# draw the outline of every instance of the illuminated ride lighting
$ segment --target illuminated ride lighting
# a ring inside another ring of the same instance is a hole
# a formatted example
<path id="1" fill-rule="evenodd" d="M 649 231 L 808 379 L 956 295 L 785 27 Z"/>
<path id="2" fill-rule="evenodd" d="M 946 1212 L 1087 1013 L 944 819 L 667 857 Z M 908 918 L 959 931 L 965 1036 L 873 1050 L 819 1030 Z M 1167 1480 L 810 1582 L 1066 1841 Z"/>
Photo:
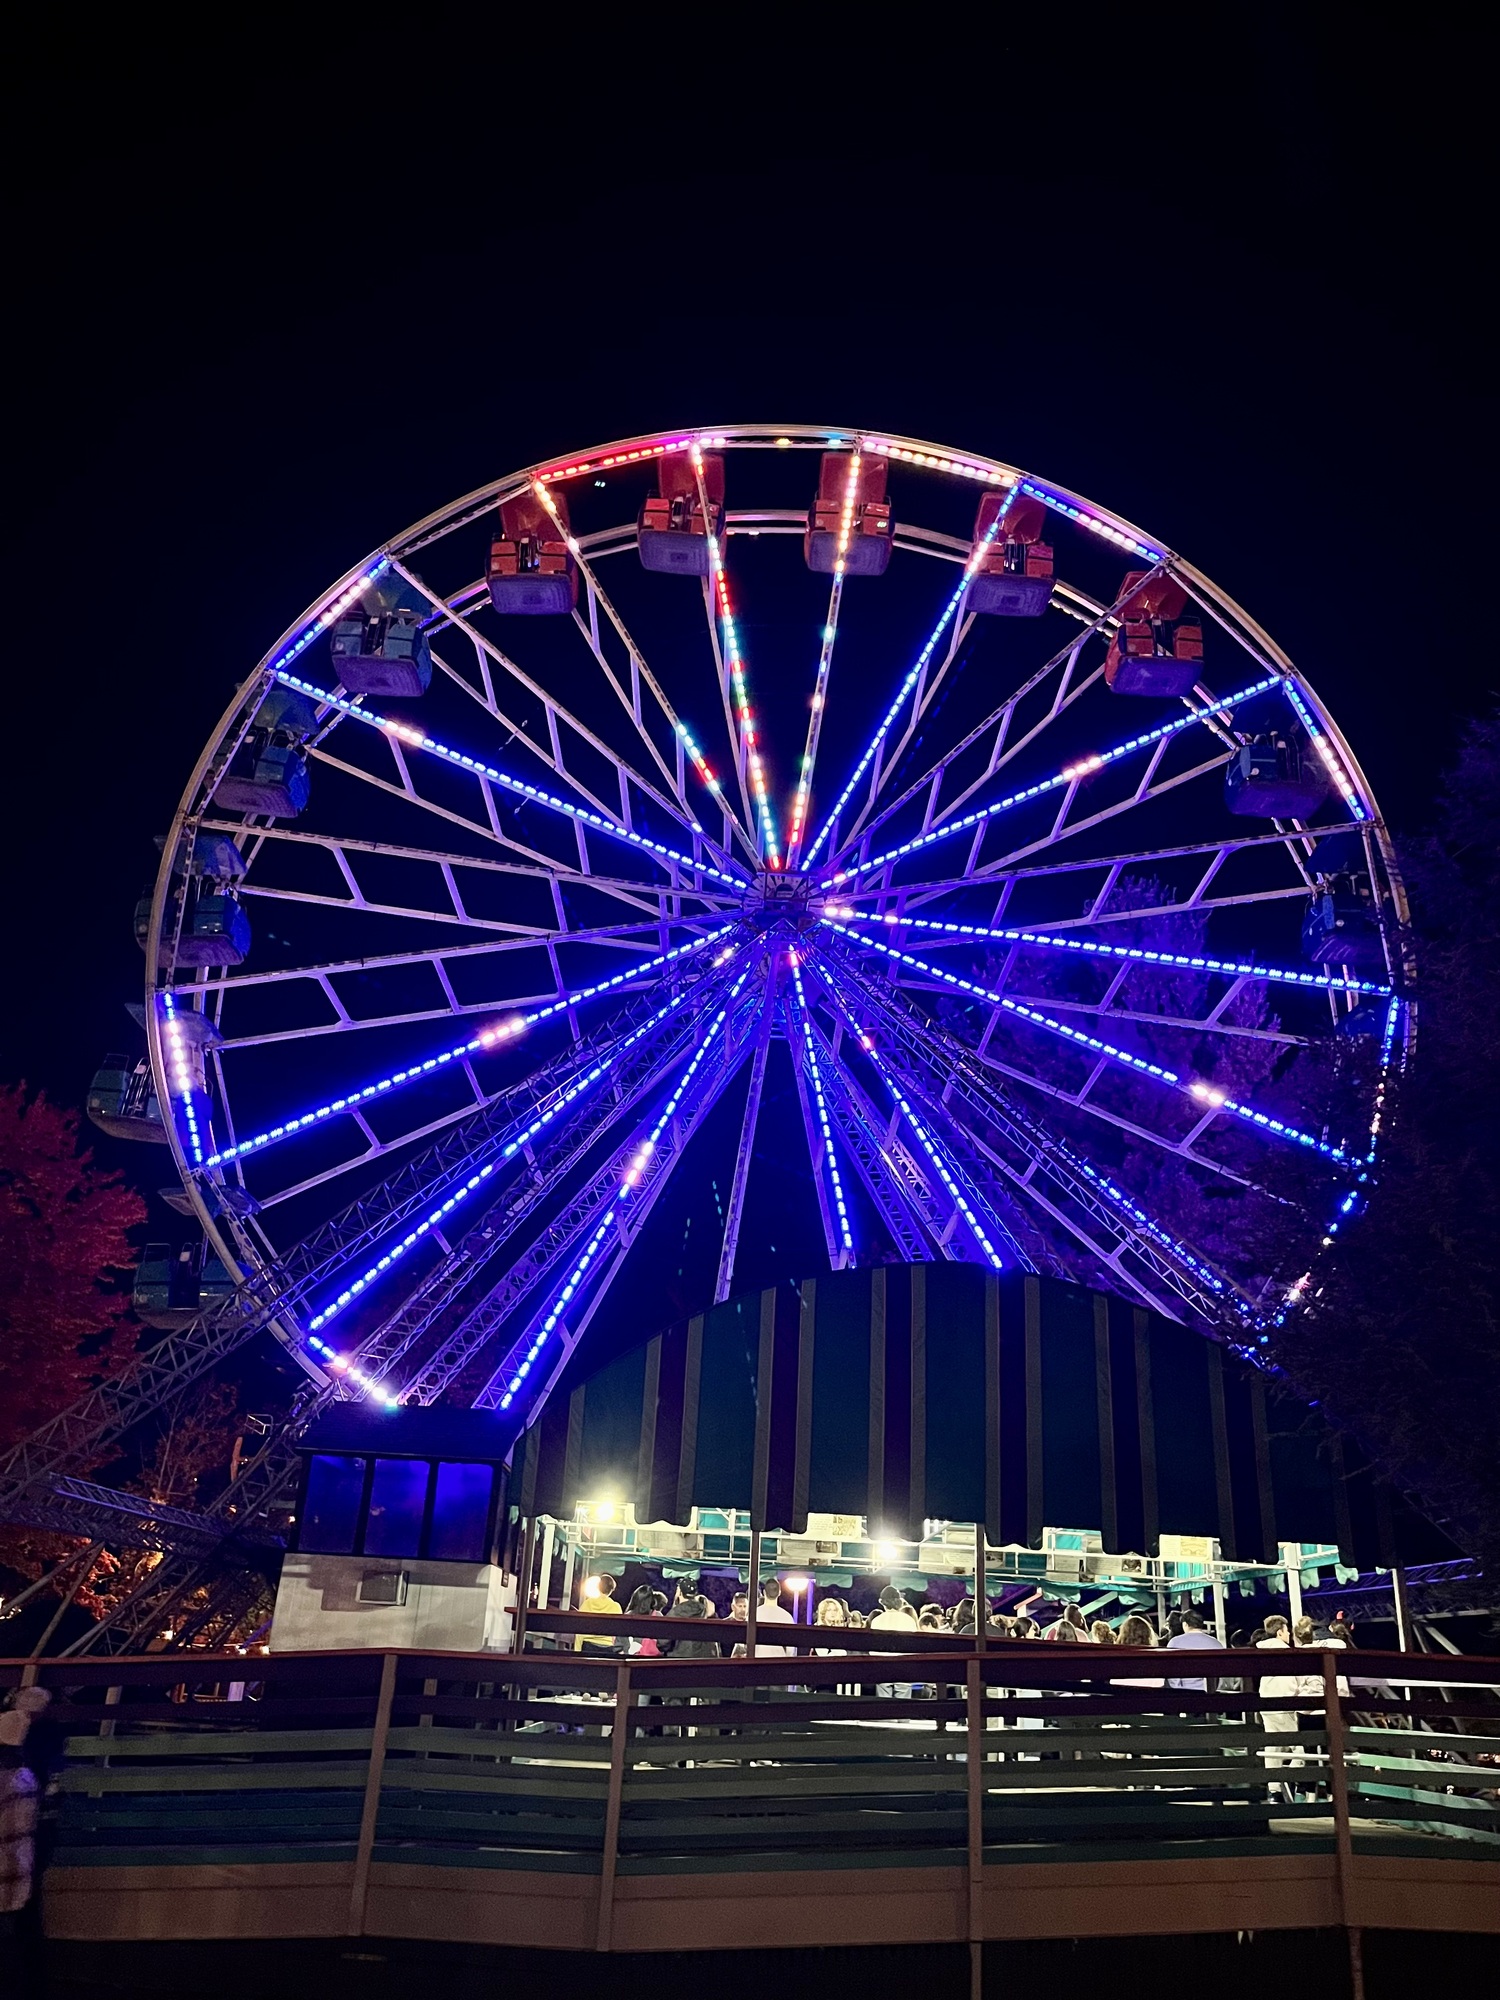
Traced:
<path id="1" fill-rule="evenodd" d="M 685 451 L 691 448 L 693 440 L 687 437 L 659 441 L 592 459 L 545 469 L 535 476 L 538 480 L 551 482 L 643 462 L 667 454 Z M 700 442 L 710 446 L 724 446 L 727 441 L 724 436 L 703 438 Z"/>
<path id="2" fill-rule="evenodd" d="M 260 1150 L 342 1112 L 350 1111 L 378 1096 L 431 1073 L 467 1055 L 491 1049 L 525 1032 L 528 1028 L 596 996 L 633 982 L 645 973 L 697 951 L 725 936 L 733 926 L 723 925 L 704 936 L 640 962 L 618 975 L 566 994 L 547 1005 L 502 1021 L 461 1043 L 430 1057 L 213 1154 L 200 1163 L 210 1168 Z"/>
<path id="3" fill-rule="evenodd" d="M 800 1012 L 805 1053 L 827 1160 L 841 1239 L 845 1251 L 852 1259 L 854 1247 L 850 1224 L 812 1030 L 809 1010 L 802 981 L 798 956 L 794 949 L 788 955 L 797 1004 Z"/>
<path id="4" fill-rule="evenodd" d="M 846 556 L 853 523 L 863 455 L 857 446 L 850 455 L 828 611 L 823 632 L 805 747 L 794 798 L 788 841 L 788 866 L 795 865 L 806 820 L 824 710 L 846 570 Z"/>
<path id="5" fill-rule="evenodd" d="M 299 677 L 278 669 L 272 677 L 323 705 L 334 708 L 408 746 L 422 750 L 486 780 L 516 796 L 543 805 L 639 851 L 679 864 L 689 871 L 711 877 L 740 893 L 748 886 L 743 877 L 733 875 L 614 823 L 602 814 L 572 804 L 545 790 L 518 779 L 481 760 L 454 750 L 419 729 L 376 714 Z"/>
<path id="6" fill-rule="evenodd" d="M 382 556 L 326 605 L 302 632 L 270 665 L 268 671 L 278 673 L 300 655 L 311 643 L 322 635 L 360 599 L 366 591 L 390 566 L 390 559 Z"/>
<path id="7" fill-rule="evenodd" d="M 190 1047 L 186 1040 L 173 995 L 165 992 L 162 996 L 164 1013 L 164 1031 L 169 1079 L 181 1102 L 187 1131 L 189 1148 L 195 1167 L 204 1165 L 203 1138 L 194 1101 L 194 1077 Z"/>
<path id="8" fill-rule="evenodd" d="M 746 747 L 752 789 L 759 818 L 766 859 L 773 870 L 781 866 L 781 858 L 755 726 L 749 700 L 747 680 L 727 582 L 723 551 L 718 537 L 712 531 L 712 517 L 704 499 L 703 503 L 704 525 L 719 611 L 724 651 L 727 658 L 742 737 Z M 690 451 L 702 494 L 702 444 L 696 441 Z"/>
<path id="9" fill-rule="evenodd" d="M 1052 776 L 938 828 L 916 836 L 898 846 L 839 871 L 824 880 L 823 888 L 841 883 L 957 835 L 996 816 L 1075 781 L 1145 747 L 1171 737 L 1213 716 L 1233 709 L 1260 694 L 1283 684 L 1283 677 L 1275 673 L 1174 720 L 1137 735 L 1107 750 L 1074 762 Z"/>
<path id="10" fill-rule="evenodd" d="M 976 462 L 953 457 L 949 454 L 928 452 L 880 438 L 865 438 L 865 448 L 875 454 L 988 484 L 1012 483 L 1016 477 L 1014 473 Z"/>
<path id="11" fill-rule="evenodd" d="M 958 586 L 951 596 L 936 625 L 873 736 L 854 772 L 808 851 L 806 866 L 812 864 L 927 666 L 1014 502 L 1015 488 L 1006 497 L 991 524 L 970 555 Z"/>
<path id="12" fill-rule="evenodd" d="M 1030 479 L 1023 477 L 1019 482 L 1020 490 L 1093 533 L 1134 555 L 1155 565 L 1167 560 L 1167 552 L 1153 547 L 1098 516 L 1083 509 Z"/>
<path id="13" fill-rule="evenodd" d="M 496 1406 L 507 1410 L 566 1310 L 625 1204 L 640 1180 L 670 1119 L 674 1116 L 691 1081 L 708 1054 L 753 967 L 747 966 L 730 990 L 648 1136 L 636 1150 L 622 1178 L 615 1201 L 595 1229 L 579 1259 L 539 1327 L 524 1357 L 516 1366 Z"/>
<path id="14" fill-rule="evenodd" d="M 1130 1053 L 1094 1035 L 1075 1028 L 1038 1009 L 949 972 L 826 917 L 821 920 L 829 928 L 912 969 L 1010 1013 L 1135 1072 L 1175 1088 L 1214 1109 L 1229 1112 L 1256 1127 L 1321 1154 L 1343 1165 L 1350 1162 L 1345 1151 L 1266 1113 L 1243 1104 L 1212 1085 L 1199 1081 L 1187 1083 L 1176 1070 Z"/>
<path id="15" fill-rule="evenodd" d="M 932 1165 L 987 1261 L 998 1271 L 1007 1267 L 934 1140 L 869 1037 L 857 1030 L 842 1005 L 846 1020 L 857 1036 L 860 1044 Z"/>
<path id="16" fill-rule="evenodd" d="M 308 1345 L 317 1352 L 330 1372 L 353 1383 L 372 1400 L 380 1401 L 386 1409 L 395 1409 L 400 1407 L 398 1398 L 390 1395 L 385 1385 L 372 1378 L 352 1360 L 315 1335 L 307 1335 Z"/>
<path id="17" fill-rule="evenodd" d="M 1367 822 L 1371 816 L 1344 768 L 1327 733 L 1319 723 L 1302 697 L 1292 676 L 1288 675 L 1283 683 L 1287 699 L 1297 715 L 1340 796 L 1356 821 Z"/>
<path id="18" fill-rule="evenodd" d="M 1346 991 L 1383 998 L 1391 993 L 1391 987 L 1376 982 L 1200 955 L 1115 945 L 1012 928 L 996 928 L 884 913 L 867 913 L 830 908 L 826 914 L 856 916 L 860 922 L 878 922 L 894 928 L 918 928 L 965 938 L 1010 942 L 1184 969 L 1278 982 L 1323 991 Z"/>
<path id="19" fill-rule="evenodd" d="M 703 753 L 687 726 L 679 720 L 676 726 L 688 756 L 701 780 L 717 801 L 724 805 L 724 797 L 720 782 L 712 770 Z"/>
<path id="20" fill-rule="evenodd" d="M 421 1221 L 308 1322 L 314 1331 L 328 1322 L 404 1256 L 542 1130 L 582 1096 L 614 1066 L 622 1054 L 687 1001 L 688 995 L 678 994 L 576 1080 L 549 1107 L 524 1126 L 517 1125 L 494 1159 L 475 1171 Z"/>

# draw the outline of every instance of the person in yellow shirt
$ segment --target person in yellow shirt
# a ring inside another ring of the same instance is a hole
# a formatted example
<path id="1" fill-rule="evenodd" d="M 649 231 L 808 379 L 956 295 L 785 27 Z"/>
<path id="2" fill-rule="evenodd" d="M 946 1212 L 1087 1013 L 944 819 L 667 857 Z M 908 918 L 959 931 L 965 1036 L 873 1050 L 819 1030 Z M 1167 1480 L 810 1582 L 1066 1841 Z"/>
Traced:
<path id="1" fill-rule="evenodd" d="M 616 1600 L 617 1579 L 610 1575 L 605 1574 L 585 1580 L 585 1593 L 578 1608 L 588 1614 L 620 1615 L 621 1608 Z M 602 1634 L 582 1634 L 575 1641 L 576 1651 L 615 1653 L 618 1649 L 618 1641 Z"/>

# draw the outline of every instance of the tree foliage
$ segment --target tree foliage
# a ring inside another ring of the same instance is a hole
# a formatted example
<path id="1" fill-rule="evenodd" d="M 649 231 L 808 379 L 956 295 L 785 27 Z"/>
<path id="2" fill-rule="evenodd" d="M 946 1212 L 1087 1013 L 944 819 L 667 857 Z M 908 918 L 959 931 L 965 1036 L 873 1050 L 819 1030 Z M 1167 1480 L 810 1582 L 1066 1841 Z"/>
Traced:
<path id="1" fill-rule="evenodd" d="M 1290 1377 L 1358 1438 L 1379 1466 L 1470 1550 L 1500 1565 L 1500 1020 L 1500 719 L 1500 713 L 1472 726 L 1444 789 L 1433 834 L 1404 848 L 1403 864 L 1411 899 L 1419 1000 L 1415 1054 L 1394 1087 L 1374 1189 L 1364 1219 L 1319 1262 L 1309 1309 L 1280 1328 L 1273 1352 Z"/>
<path id="2" fill-rule="evenodd" d="M 79 1152 L 79 1120 L 39 1095 L 28 1101 L 24 1085 L 0 1086 L 0 1352 L 5 1355 L 4 1394 L 0 1399 L 0 1447 L 13 1443 L 66 1406 L 108 1371 L 117 1330 L 131 1305 L 119 1281 L 135 1260 L 128 1233 L 146 1220 L 145 1202 L 117 1174 L 99 1169 L 90 1152 Z"/>

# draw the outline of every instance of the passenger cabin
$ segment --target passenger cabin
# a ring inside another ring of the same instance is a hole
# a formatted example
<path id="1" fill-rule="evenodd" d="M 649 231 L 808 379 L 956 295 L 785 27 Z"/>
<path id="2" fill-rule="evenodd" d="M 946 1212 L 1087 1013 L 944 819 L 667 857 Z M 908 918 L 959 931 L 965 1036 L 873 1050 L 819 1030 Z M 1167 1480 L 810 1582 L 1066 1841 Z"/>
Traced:
<path id="1" fill-rule="evenodd" d="M 534 491 L 530 489 L 500 504 L 500 527 L 491 544 L 487 578 L 492 605 L 498 614 L 534 616 L 567 615 L 577 606 L 579 569 L 568 547 L 569 517 L 565 495 L 559 491 L 551 495 L 557 519 Z"/>
<path id="2" fill-rule="evenodd" d="M 1305 739 L 1295 732 L 1273 731 L 1257 736 L 1234 754 L 1225 770 L 1225 803 L 1235 815 L 1307 820 L 1327 796 L 1328 781 L 1318 761 L 1306 754 Z"/>
<path id="3" fill-rule="evenodd" d="M 333 666 L 343 687 L 352 693 L 409 698 L 422 695 L 430 684 L 432 672 L 431 653 L 423 626 L 425 615 L 416 608 L 399 605 L 392 607 L 378 604 L 375 608 L 354 608 L 335 623 L 330 641 Z"/>
<path id="4" fill-rule="evenodd" d="M 430 1651 L 507 1650 L 511 1642 L 517 1583 L 497 1563 L 504 1461 L 515 1436 L 516 1424 L 485 1411 L 414 1407 L 392 1410 L 354 1402 L 335 1406 L 313 1422 L 297 1445 L 303 1464 L 294 1546 L 283 1562 L 270 1640 L 273 1653 L 342 1647 L 415 1647 Z"/>
<path id="5" fill-rule="evenodd" d="M 1123 601 L 1117 628 L 1111 638 L 1105 662 L 1105 680 L 1112 692 L 1128 695 L 1178 697 L 1191 693 L 1203 668 L 1203 629 L 1196 612 L 1190 613 L 1184 588 L 1167 574 L 1132 571 L 1126 574 L 1117 601 Z"/>
<path id="6" fill-rule="evenodd" d="M 201 1241 L 174 1249 L 169 1243 L 148 1244 L 135 1273 L 131 1305 L 137 1317 L 150 1327 L 163 1331 L 177 1330 L 190 1324 L 200 1313 L 233 1298 L 236 1283 L 220 1259 Z"/>
<path id="7" fill-rule="evenodd" d="M 1047 518 L 1044 504 L 1034 499 L 1015 500 L 983 557 L 969 587 L 964 607 L 971 613 L 1016 617 L 1036 617 L 1045 612 L 1051 600 L 1054 572 L 1052 547 L 1040 538 Z M 974 540 L 977 547 L 991 530 L 1008 496 L 992 491 L 982 495 L 974 527 Z"/>
<path id="8" fill-rule="evenodd" d="M 892 509 L 886 495 L 888 464 L 882 456 L 863 455 L 855 483 L 848 543 L 843 556 L 844 573 L 849 576 L 871 576 L 884 574 L 892 549 Z M 809 517 L 804 544 L 806 564 L 813 572 L 834 574 L 838 563 L 844 511 L 849 486 L 851 453 L 831 452 L 822 456 L 817 496 Z"/>
<path id="9" fill-rule="evenodd" d="M 185 903 L 173 961 L 177 966 L 197 968 L 238 965 L 248 954 L 252 937 L 250 921 L 239 900 L 236 888 L 246 873 L 246 863 L 233 841 L 223 834 L 200 834 L 194 842 L 189 865 L 189 879 L 184 886 Z M 168 933 L 163 944 L 172 943 Z"/>
<path id="10" fill-rule="evenodd" d="M 317 726 L 313 704 L 289 688 L 273 685 L 258 708 L 251 725 L 214 790 L 214 802 L 223 809 L 273 818 L 295 818 L 305 807 L 309 799 L 310 782 L 307 758 L 301 746 Z"/>
<path id="11" fill-rule="evenodd" d="M 1386 965 L 1378 902 L 1368 869 L 1363 840 L 1357 828 L 1345 827 L 1320 837 L 1308 858 L 1308 869 L 1318 880 L 1302 928 L 1302 950 L 1314 963 L 1346 966 L 1356 970 L 1378 970 Z"/>
<path id="12" fill-rule="evenodd" d="M 702 493 L 691 453 L 669 453 L 658 461 L 658 494 L 646 501 L 638 521 L 638 546 L 642 567 L 653 572 L 705 577 L 710 573 L 709 536 L 722 537 L 725 491 L 725 461 L 721 454 L 702 455 Z M 704 512 L 703 499 L 707 500 L 707 518 Z"/>
<path id="13" fill-rule="evenodd" d="M 85 1103 L 86 1115 L 99 1129 L 111 1137 L 162 1144 L 168 1141 L 149 1059 L 122 1054 L 107 1054 L 91 1081 Z"/>

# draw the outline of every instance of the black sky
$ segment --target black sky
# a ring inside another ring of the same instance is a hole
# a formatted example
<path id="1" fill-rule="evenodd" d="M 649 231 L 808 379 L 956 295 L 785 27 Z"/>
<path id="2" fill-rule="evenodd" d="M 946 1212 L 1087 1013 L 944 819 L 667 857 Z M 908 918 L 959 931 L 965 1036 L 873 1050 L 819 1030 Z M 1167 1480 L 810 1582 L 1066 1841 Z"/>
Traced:
<path id="1" fill-rule="evenodd" d="M 655 16 L 603 51 L 588 48 L 581 17 L 437 32 L 351 24 L 345 45 L 315 51 L 274 25 L 204 50 L 167 40 L 36 44 L 16 95 L 12 330 L 6 917 L 11 946 L 0 1069 L 76 1104 L 142 980 L 129 915 L 177 796 L 228 690 L 307 600 L 376 542 L 460 491 L 533 458 L 656 425 L 762 418 L 869 424 L 992 452 L 1083 491 L 1165 537 L 1257 614 L 1331 703 L 1397 825 L 1419 826 L 1459 727 L 1497 685 L 1484 624 L 1492 411 L 1482 312 L 1482 186 L 1492 171 L 1473 92 L 1479 52 L 1453 39 L 1358 40 L 1275 9 L 1242 12 L 1209 44 L 1189 13 L 1147 9 L 1105 31 L 1081 9 L 980 31 L 962 14 L 920 15 L 833 15 L 815 40 L 772 17 Z"/>

